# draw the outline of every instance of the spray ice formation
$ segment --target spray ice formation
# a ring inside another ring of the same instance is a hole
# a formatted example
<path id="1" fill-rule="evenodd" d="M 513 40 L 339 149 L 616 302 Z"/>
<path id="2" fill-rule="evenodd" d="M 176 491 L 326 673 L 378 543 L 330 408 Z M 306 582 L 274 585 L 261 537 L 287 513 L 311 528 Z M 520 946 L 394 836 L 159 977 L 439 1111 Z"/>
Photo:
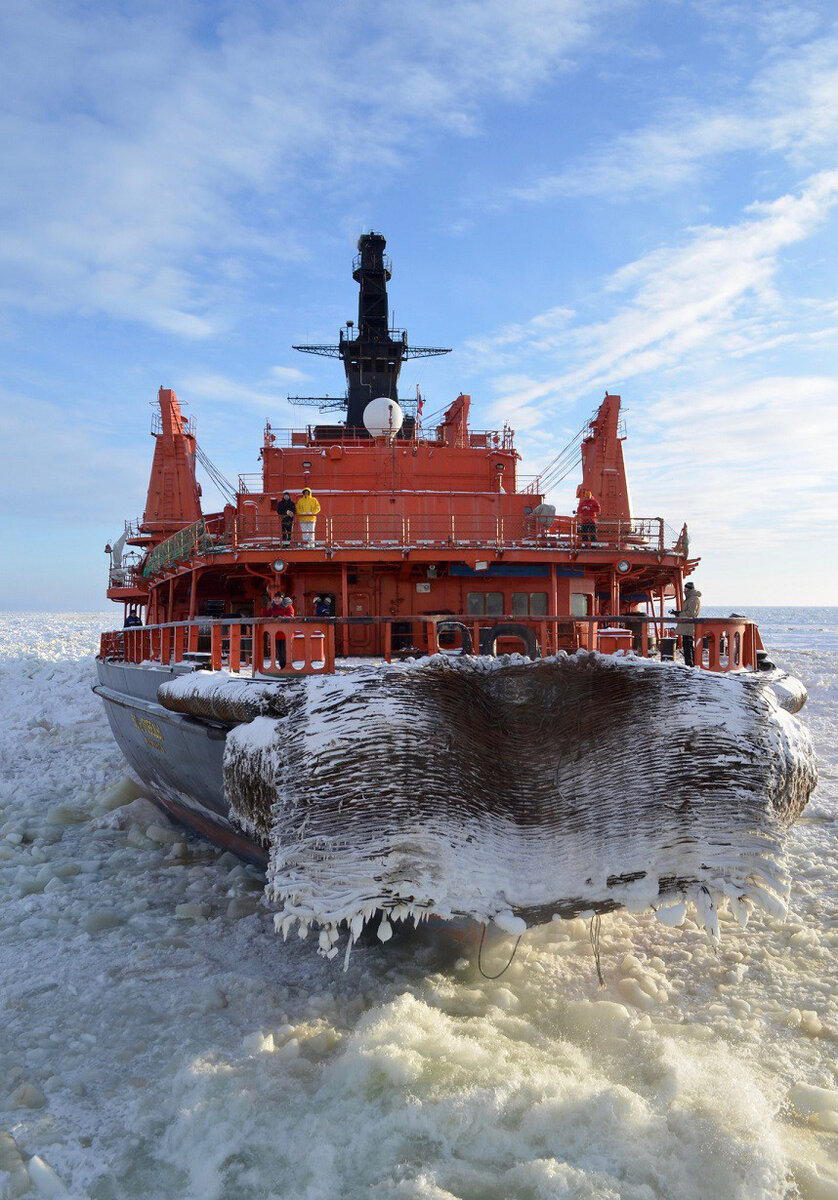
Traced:
<path id="1" fill-rule="evenodd" d="M 226 682 L 196 672 L 162 686 L 159 699 L 167 706 L 241 722 L 228 734 L 224 763 L 225 794 L 243 828 L 270 845 L 267 894 L 278 904 L 277 927 L 321 928 L 320 950 L 333 957 L 342 926 L 353 940 L 376 911 L 387 914 L 380 933 L 387 938 L 391 920 L 466 917 L 510 927 L 622 908 L 654 908 L 665 923 L 677 924 L 690 900 L 705 926 L 715 933 L 717 906 L 726 898 L 742 918 L 751 904 L 782 911 L 789 886 L 780 858 L 784 831 L 804 807 L 816 779 L 811 737 L 791 712 L 796 698 L 761 675 L 713 675 L 672 664 L 578 652 L 531 663 L 519 657 L 428 659 L 275 685 Z"/>

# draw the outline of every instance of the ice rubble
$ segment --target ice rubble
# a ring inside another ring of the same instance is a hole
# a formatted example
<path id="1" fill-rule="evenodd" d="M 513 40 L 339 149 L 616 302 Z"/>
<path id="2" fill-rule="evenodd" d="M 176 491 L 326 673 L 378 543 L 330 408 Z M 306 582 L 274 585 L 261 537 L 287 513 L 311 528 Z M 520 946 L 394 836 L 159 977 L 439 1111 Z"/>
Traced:
<path id="1" fill-rule="evenodd" d="M 342 926 L 353 943 L 374 914 L 384 912 L 378 937 L 389 939 L 394 921 L 465 917 L 517 931 L 550 918 L 626 907 L 635 912 L 652 908 L 667 926 L 682 923 L 688 901 L 714 938 L 718 933 L 718 908 L 726 901 L 743 923 L 752 904 L 782 913 L 790 884 L 780 861 L 784 829 L 801 811 L 816 780 L 812 743 L 803 725 L 781 707 L 767 680 L 745 675 L 715 676 L 669 664 L 579 652 L 531 663 L 518 657 L 461 659 L 444 656 L 278 685 L 244 683 L 216 674 L 187 674 L 159 689 L 166 706 L 242 722 L 226 737 L 225 795 L 244 828 L 270 845 L 267 894 L 280 905 L 275 924 L 284 933 L 319 928 L 319 951 L 334 958 Z"/>
<path id="2" fill-rule="evenodd" d="M 0 781 L 0 980 L 0 1079 L 0 1185 L 36 1196 L 26 1165 L 38 1157 L 65 1183 L 68 1200 L 221 1199 L 230 1195 L 380 1197 L 569 1195 L 627 1200 L 704 1200 L 709 1194 L 736 1200 L 817 1200 L 838 1196 L 831 1115 L 838 1106 L 834 1069 L 838 1006 L 835 972 L 838 920 L 829 905 L 838 885 L 834 829 L 838 751 L 838 681 L 835 646 L 822 636 L 778 632 L 792 665 L 813 687 L 806 715 L 824 759 L 822 784 L 788 841 L 793 913 L 787 921 L 756 911 L 754 933 L 738 931 L 725 908 L 718 917 L 727 934 L 715 949 L 696 927 L 691 909 L 677 932 L 621 910 L 601 922 L 605 991 L 597 990 L 586 921 L 558 921 L 530 930 L 504 980 L 491 984 L 439 957 L 439 940 L 359 949 L 346 975 L 318 959 L 305 944 L 273 942 L 252 871 L 181 832 L 181 852 L 145 838 L 147 812 L 139 805 L 115 828 L 98 824 L 103 812 L 133 805 L 138 789 L 116 782 L 124 769 L 91 684 L 90 617 L 0 618 L 0 748 L 6 769 Z M 44 1108 L 10 1109 L 7 1091 L 25 1081 L 45 1095 Z M 91 935 L 82 928 L 84 914 L 97 908 L 118 914 L 120 922 Z M 57 888 L 23 894 L 17 882 L 41 874 Z M 174 919 L 180 902 L 206 905 L 210 916 Z M 53 825 L 60 809 L 78 819 Z M 503 937 L 493 956 L 509 957 Z"/>

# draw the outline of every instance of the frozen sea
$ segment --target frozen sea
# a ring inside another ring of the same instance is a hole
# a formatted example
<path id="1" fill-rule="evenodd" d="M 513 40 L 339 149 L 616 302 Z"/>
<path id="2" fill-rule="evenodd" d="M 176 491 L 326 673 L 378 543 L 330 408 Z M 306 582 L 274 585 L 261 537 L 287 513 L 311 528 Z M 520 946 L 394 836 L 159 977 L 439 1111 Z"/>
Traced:
<path id="1" fill-rule="evenodd" d="M 838 1000 L 835 953 L 838 942 L 838 609 L 751 609 L 777 662 L 804 680 L 811 696 L 803 715 L 817 741 L 822 781 L 787 845 L 794 886 L 787 920 L 756 915 L 744 931 L 728 918 L 717 950 L 692 922 L 668 930 L 649 917 L 615 914 L 602 918 L 602 990 L 584 922 L 558 922 L 526 934 L 511 968 L 494 983 L 465 968 L 455 942 L 356 947 L 347 973 L 317 956 L 313 940 L 281 942 L 261 904 L 258 875 L 169 824 L 129 783 L 91 683 L 98 631 L 113 624 L 113 614 L 4 614 L 0 623 L 0 1195 L 153 1200 L 367 1200 L 819 1200 L 838 1197 Z M 498 940 L 489 957 L 501 965 L 508 945 Z"/>

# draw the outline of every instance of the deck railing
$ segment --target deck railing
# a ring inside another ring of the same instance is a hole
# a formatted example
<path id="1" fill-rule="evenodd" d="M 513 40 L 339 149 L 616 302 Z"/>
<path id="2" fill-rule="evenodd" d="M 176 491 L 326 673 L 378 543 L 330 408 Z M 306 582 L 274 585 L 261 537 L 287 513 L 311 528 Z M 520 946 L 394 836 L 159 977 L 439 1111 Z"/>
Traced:
<path id="1" fill-rule="evenodd" d="M 330 673 L 334 671 L 335 655 L 334 625 L 330 622 L 316 619 L 201 619 L 134 627 L 102 633 L 100 643 L 100 657 L 117 662 L 154 664 L 169 666 L 190 660 L 215 670 L 225 667 L 236 674 L 247 668 L 251 675 L 292 675 Z"/>
<path id="2" fill-rule="evenodd" d="M 169 666 L 189 660 L 209 668 L 259 676 L 325 674 L 335 671 L 336 640 L 346 655 L 352 652 L 353 631 L 373 641 L 364 654 L 377 653 L 389 662 L 394 657 L 420 656 L 445 651 L 492 654 L 519 651 L 532 658 L 582 649 L 611 654 L 632 652 L 643 657 L 673 658 L 677 637 L 671 633 L 671 623 L 642 615 L 581 617 L 570 615 L 533 617 L 436 614 L 408 614 L 395 617 L 298 618 L 204 618 L 107 632 L 101 635 L 100 657 L 111 661 Z M 694 623 L 696 667 L 715 673 L 758 669 L 762 644 L 755 623 L 743 617 L 697 619 Z"/>
<path id="3" fill-rule="evenodd" d="M 395 513 L 342 516 L 321 515 L 316 522 L 314 549 L 466 547 L 556 549 L 577 553 L 587 551 L 650 551 L 688 557 L 688 544 L 684 531 L 679 536 L 659 518 L 636 518 L 630 521 L 599 521 L 595 537 L 583 532 L 574 517 L 558 518 L 548 527 L 535 516 L 400 515 Z M 273 550 L 283 548 L 281 520 L 275 511 L 261 511 L 256 501 L 245 501 L 241 512 L 229 522 L 223 515 L 209 517 L 183 528 L 154 547 L 141 566 L 135 561 L 124 561 L 121 587 L 133 581 L 140 582 L 189 559 L 244 548 Z M 303 548 L 299 523 L 294 521 L 291 542 L 292 548 Z"/>
<path id="4" fill-rule="evenodd" d="M 336 419 L 330 420 L 330 412 L 324 412 L 322 421 L 303 428 L 283 428 L 269 425 L 266 430 L 268 448 L 316 447 L 318 451 L 332 445 L 370 447 L 372 440 L 368 434 L 346 428 L 338 424 Z M 509 430 L 469 429 L 465 435 L 464 445 L 477 449 L 514 450 L 513 432 Z M 435 446 L 444 444 L 438 432 L 444 428 L 440 419 L 418 421 L 411 436 L 405 436 L 404 431 L 396 440 L 397 447 L 415 443 L 425 443 Z M 338 396 L 323 398 L 343 404 L 345 398 Z M 407 400 L 403 406 L 408 412 L 413 402 Z M 261 485 L 255 490 L 262 491 Z"/>
<path id="5" fill-rule="evenodd" d="M 210 552 L 224 542 L 224 527 L 223 518 L 206 518 L 185 527 L 164 540 L 151 550 L 143 566 L 142 575 L 147 578 L 179 562 Z"/>
<path id="6" fill-rule="evenodd" d="M 315 546 L 334 549 L 358 547 L 487 546 L 510 547 L 518 545 L 574 550 L 619 549 L 651 550 L 660 553 L 676 553 L 677 535 L 666 526 L 662 518 L 636 518 L 632 520 L 598 522 L 595 538 L 582 532 L 575 518 L 559 518 L 550 529 L 532 515 L 509 516 L 427 515 L 392 514 L 338 515 L 321 514 L 315 525 Z M 238 544 L 278 546 L 281 541 L 281 524 L 277 513 L 260 511 L 254 504 L 246 506 L 236 519 L 236 539 Z M 301 545 L 299 525 L 295 521 L 292 534 L 292 545 Z"/>

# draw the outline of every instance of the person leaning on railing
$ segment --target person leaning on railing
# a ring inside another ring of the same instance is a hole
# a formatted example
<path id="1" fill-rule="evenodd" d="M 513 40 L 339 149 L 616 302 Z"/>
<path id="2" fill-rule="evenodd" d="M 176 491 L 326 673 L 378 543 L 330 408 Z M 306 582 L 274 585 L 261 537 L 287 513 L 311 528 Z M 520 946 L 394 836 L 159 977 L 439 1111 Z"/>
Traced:
<path id="1" fill-rule="evenodd" d="M 283 615 L 280 608 L 281 594 L 277 592 L 277 595 L 273 597 L 267 594 L 263 598 L 261 610 L 261 614 L 263 618 L 279 616 Z"/>
<path id="2" fill-rule="evenodd" d="M 302 541 L 304 545 L 313 545 L 315 538 L 316 519 L 321 507 L 318 500 L 313 496 L 310 489 L 306 486 L 296 504 L 296 513 L 300 526 Z"/>

